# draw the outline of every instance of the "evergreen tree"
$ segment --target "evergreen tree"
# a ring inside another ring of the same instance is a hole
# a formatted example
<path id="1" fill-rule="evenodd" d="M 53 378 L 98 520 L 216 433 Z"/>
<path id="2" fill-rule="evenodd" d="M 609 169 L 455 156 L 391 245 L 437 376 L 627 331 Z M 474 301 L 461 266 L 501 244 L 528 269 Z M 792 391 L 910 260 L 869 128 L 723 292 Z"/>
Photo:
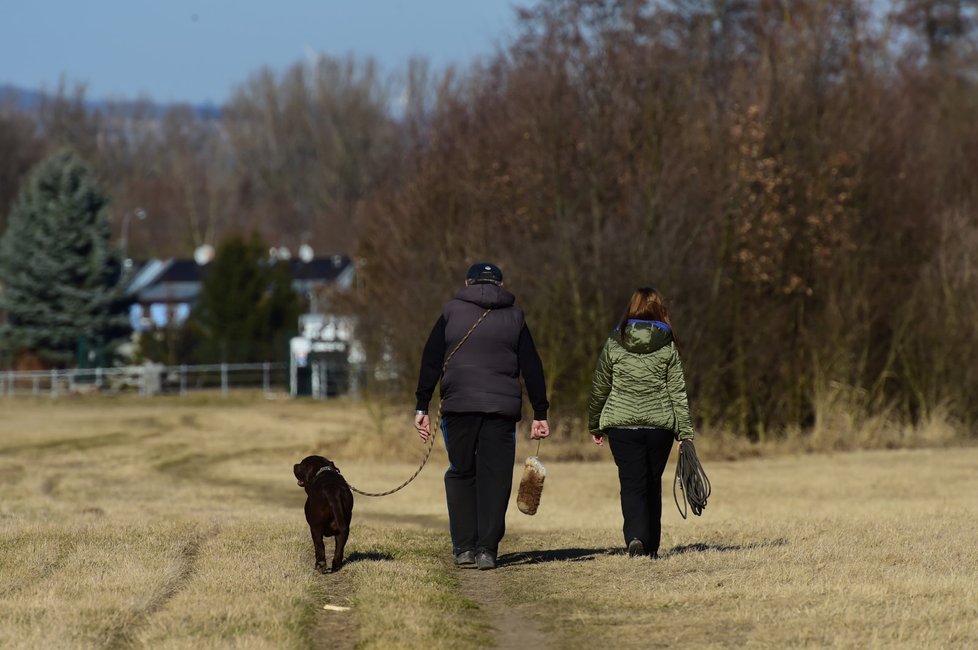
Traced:
<path id="1" fill-rule="evenodd" d="M 0 242 L 0 309 L 6 311 L 8 321 L 0 332 L 5 347 L 12 351 L 29 350 L 48 363 L 59 367 L 71 364 L 80 348 L 95 350 L 106 360 L 129 331 L 120 253 L 110 242 L 110 226 L 107 210 L 109 198 L 96 181 L 90 167 L 73 152 L 64 149 L 38 164 L 27 179 L 9 216 L 8 227 Z"/>
<path id="2" fill-rule="evenodd" d="M 300 308 L 298 298 L 291 286 L 292 277 L 286 264 L 267 260 L 267 248 L 256 235 L 247 239 L 234 235 L 220 245 L 212 263 L 207 267 L 199 300 L 192 313 L 189 325 L 200 342 L 197 348 L 197 360 L 203 362 L 252 362 L 284 359 L 287 348 L 288 335 L 295 330 Z"/>

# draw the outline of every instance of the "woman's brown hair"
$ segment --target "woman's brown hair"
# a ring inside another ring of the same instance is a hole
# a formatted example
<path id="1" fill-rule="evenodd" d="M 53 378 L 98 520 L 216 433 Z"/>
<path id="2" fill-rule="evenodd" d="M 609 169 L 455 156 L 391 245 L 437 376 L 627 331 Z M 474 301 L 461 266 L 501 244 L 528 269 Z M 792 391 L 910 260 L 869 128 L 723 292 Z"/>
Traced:
<path id="1" fill-rule="evenodd" d="M 676 348 L 680 351 L 680 342 L 669 317 L 668 306 L 664 298 L 656 289 L 648 287 L 640 287 L 632 294 L 618 328 L 620 336 L 624 337 L 626 326 L 630 320 L 660 321 L 668 325 L 672 331 L 672 335 Z"/>

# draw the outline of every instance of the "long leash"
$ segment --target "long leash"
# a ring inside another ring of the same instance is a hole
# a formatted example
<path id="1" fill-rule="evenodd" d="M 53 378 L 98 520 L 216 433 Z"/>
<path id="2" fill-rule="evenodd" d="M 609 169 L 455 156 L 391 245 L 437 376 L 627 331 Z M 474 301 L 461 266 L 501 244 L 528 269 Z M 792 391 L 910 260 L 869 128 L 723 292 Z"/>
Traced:
<path id="1" fill-rule="evenodd" d="M 380 497 L 389 495 L 397 492 L 405 487 L 409 484 L 418 476 L 429 459 L 433 446 L 435 437 L 434 432 L 431 428 L 432 421 L 429 420 L 429 438 L 424 456 L 417 470 L 405 481 L 393 489 L 383 492 L 372 493 L 363 491 L 355 487 L 347 481 L 348 485 L 352 491 L 363 496 L 372 497 Z M 443 376 L 448 363 L 473 332 L 479 326 L 493 309 L 487 309 L 473 325 L 446 358 L 442 366 L 441 373 L 439 379 Z M 434 422 L 440 423 L 442 419 L 442 407 L 440 399 L 437 414 L 437 418 Z"/>
<path id="2" fill-rule="evenodd" d="M 682 517 L 686 519 L 690 510 L 697 516 L 701 516 L 703 510 L 711 493 L 711 484 L 699 461 L 692 440 L 685 440 L 680 443 L 679 454 L 676 469 L 676 475 L 673 487 L 674 499 Z M 681 507 L 677 492 L 677 486 L 683 494 L 683 504 Z"/>

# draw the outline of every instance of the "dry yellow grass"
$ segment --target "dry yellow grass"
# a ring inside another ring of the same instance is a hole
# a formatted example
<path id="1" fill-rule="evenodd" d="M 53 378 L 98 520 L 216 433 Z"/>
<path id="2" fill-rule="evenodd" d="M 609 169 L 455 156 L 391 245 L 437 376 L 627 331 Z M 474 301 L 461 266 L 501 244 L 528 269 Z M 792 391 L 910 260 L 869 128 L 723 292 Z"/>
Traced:
<path id="1" fill-rule="evenodd" d="M 227 401 L 162 399 L 0 400 L 0 647 L 242 647 L 479 647 L 513 638 L 506 614 L 517 614 L 523 638 L 546 638 L 554 649 L 613 644 L 619 647 L 975 647 L 978 643 L 978 548 L 973 539 L 978 513 L 978 450 L 962 448 L 785 456 L 706 464 L 715 489 L 704 517 L 682 522 L 669 498 L 664 505 L 663 560 L 637 561 L 622 555 L 616 474 L 605 450 L 602 463 L 548 462 L 548 442 L 540 452 L 549 474 L 538 514 L 529 518 L 512 507 L 498 571 L 460 573 L 450 566 L 442 478 L 446 458 L 439 442 L 429 466 L 407 490 L 383 499 L 357 498 L 347 567 L 337 575 L 314 574 L 311 543 L 301 510 L 304 494 L 291 476 L 291 464 L 307 453 L 322 452 L 334 459 L 350 481 L 367 490 L 390 488 L 411 473 L 421 450 L 404 417 L 402 433 L 381 433 L 363 407 L 351 403 L 269 402 L 244 393 Z M 352 607 L 348 612 L 322 612 L 326 603 Z M 518 462 L 531 450 L 521 441 Z"/>

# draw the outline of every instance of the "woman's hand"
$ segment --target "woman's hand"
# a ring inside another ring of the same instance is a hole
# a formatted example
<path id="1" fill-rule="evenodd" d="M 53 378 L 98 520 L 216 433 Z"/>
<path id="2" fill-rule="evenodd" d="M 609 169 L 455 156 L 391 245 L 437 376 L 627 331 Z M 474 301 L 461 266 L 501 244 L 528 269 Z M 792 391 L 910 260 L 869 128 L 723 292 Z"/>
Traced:
<path id="1" fill-rule="evenodd" d="M 604 446 L 604 436 L 601 434 L 596 434 L 592 433 L 592 439 L 594 443 L 599 446 Z"/>

